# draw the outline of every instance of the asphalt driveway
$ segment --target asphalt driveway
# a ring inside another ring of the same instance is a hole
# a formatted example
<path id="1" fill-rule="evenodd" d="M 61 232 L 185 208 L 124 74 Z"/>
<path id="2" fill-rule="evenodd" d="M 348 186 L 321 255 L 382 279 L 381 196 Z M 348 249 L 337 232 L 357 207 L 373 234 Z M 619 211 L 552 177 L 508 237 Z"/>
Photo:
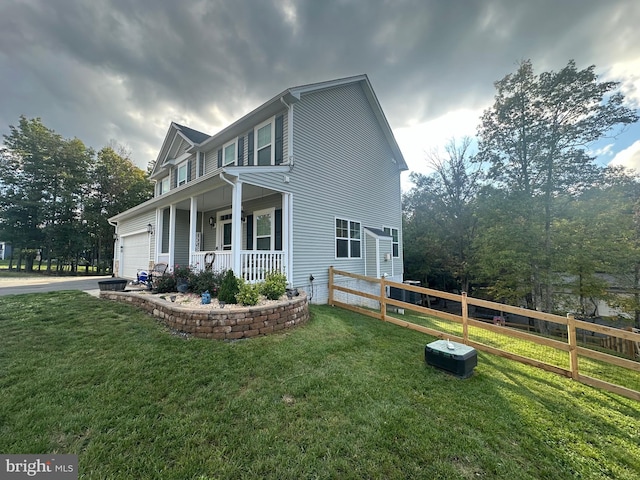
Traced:
<path id="1" fill-rule="evenodd" d="M 23 294 L 68 290 L 81 290 L 95 296 L 99 296 L 99 292 L 98 281 L 104 280 L 113 278 L 109 276 L 75 277 L 57 277 L 29 276 L 24 278 L 12 277 L 0 278 L 0 295 Z"/>

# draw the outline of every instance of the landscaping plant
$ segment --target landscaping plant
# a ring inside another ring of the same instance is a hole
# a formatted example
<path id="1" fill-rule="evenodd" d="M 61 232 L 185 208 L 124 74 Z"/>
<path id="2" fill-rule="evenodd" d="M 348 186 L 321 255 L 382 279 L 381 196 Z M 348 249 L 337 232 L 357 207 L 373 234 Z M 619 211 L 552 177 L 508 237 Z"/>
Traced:
<path id="1" fill-rule="evenodd" d="M 233 270 L 227 270 L 224 275 L 219 289 L 218 296 L 219 301 L 224 302 L 231 304 L 236 303 L 236 295 L 238 294 L 239 290 L 238 280 L 235 276 Z"/>
<path id="2" fill-rule="evenodd" d="M 277 300 L 284 295 L 286 291 L 287 279 L 285 274 L 276 271 L 272 271 L 266 275 L 265 280 L 261 285 L 261 293 L 268 299 L 273 300 Z"/>
<path id="3" fill-rule="evenodd" d="M 236 296 L 236 302 L 241 305 L 248 306 L 252 306 L 257 305 L 260 299 L 260 284 L 253 284 L 245 282 L 241 279 L 238 282 L 239 286 L 239 290 Z"/>

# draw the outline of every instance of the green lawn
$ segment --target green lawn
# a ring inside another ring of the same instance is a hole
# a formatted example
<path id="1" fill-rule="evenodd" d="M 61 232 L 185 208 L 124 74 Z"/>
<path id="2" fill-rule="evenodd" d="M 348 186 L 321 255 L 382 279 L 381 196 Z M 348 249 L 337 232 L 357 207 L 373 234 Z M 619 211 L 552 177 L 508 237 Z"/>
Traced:
<path id="1" fill-rule="evenodd" d="M 462 381 L 424 365 L 424 346 L 432 337 L 328 306 L 314 306 L 310 323 L 289 333 L 231 343 L 182 338 L 167 331 L 152 318 L 125 305 L 97 299 L 76 291 L 48 294 L 0 297 L 0 453 L 77 453 L 80 458 L 80 478 L 104 479 L 333 478 L 380 478 L 633 479 L 640 478 L 640 404 L 531 367 L 481 353 L 474 377 Z"/>

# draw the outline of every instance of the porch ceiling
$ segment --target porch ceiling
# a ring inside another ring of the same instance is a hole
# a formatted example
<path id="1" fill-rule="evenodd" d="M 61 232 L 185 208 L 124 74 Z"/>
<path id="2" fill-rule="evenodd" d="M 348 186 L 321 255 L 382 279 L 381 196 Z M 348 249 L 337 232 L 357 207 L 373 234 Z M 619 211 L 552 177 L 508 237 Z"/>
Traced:
<path id="1" fill-rule="evenodd" d="M 198 211 L 212 211 L 230 207 L 232 202 L 232 186 L 227 184 L 225 185 L 216 185 L 216 188 L 200 193 L 196 196 L 198 200 Z M 243 202 L 261 198 L 278 192 L 274 190 L 250 184 L 243 183 L 243 190 L 242 194 Z M 177 203 L 177 208 L 181 210 L 190 210 L 190 198 L 187 198 Z"/>

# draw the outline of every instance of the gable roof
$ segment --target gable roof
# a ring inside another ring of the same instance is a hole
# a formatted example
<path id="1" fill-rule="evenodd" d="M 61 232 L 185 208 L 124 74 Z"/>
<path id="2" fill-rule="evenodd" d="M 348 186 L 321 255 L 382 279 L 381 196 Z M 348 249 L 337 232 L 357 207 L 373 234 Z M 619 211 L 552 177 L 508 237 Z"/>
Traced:
<path id="1" fill-rule="evenodd" d="M 202 151 L 212 144 L 222 143 L 231 137 L 243 134 L 247 129 L 253 126 L 255 116 L 266 117 L 275 114 L 282 109 L 283 103 L 287 106 L 298 102 L 306 94 L 317 92 L 323 90 L 351 84 L 360 84 L 389 146 L 393 154 L 393 159 L 401 171 L 409 170 L 406 162 L 366 74 L 292 87 L 285 90 L 215 134 L 209 135 L 173 122 L 165 139 L 161 152 L 167 143 L 173 127 L 193 145 L 187 151 Z M 160 167 L 163 162 L 156 163 L 156 172 Z"/>
<path id="2" fill-rule="evenodd" d="M 188 140 L 190 140 L 192 144 L 198 144 L 203 142 L 208 139 L 210 135 L 204 133 L 188 127 L 183 125 L 178 124 L 174 122 L 173 125 L 186 136 Z"/>
<path id="3" fill-rule="evenodd" d="M 198 149 L 206 147 L 209 143 L 221 143 L 231 136 L 240 135 L 253 124 L 253 117 L 258 116 L 265 117 L 274 114 L 282 108 L 283 102 L 287 105 L 300 101 L 303 95 L 323 90 L 351 84 L 359 83 L 362 87 L 368 101 L 386 139 L 394 155 L 394 159 L 401 171 L 408 170 L 407 164 L 390 127 L 366 74 L 288 88 L 231 124 L 227 127 L 213 135 L 198 145 Z"/>

